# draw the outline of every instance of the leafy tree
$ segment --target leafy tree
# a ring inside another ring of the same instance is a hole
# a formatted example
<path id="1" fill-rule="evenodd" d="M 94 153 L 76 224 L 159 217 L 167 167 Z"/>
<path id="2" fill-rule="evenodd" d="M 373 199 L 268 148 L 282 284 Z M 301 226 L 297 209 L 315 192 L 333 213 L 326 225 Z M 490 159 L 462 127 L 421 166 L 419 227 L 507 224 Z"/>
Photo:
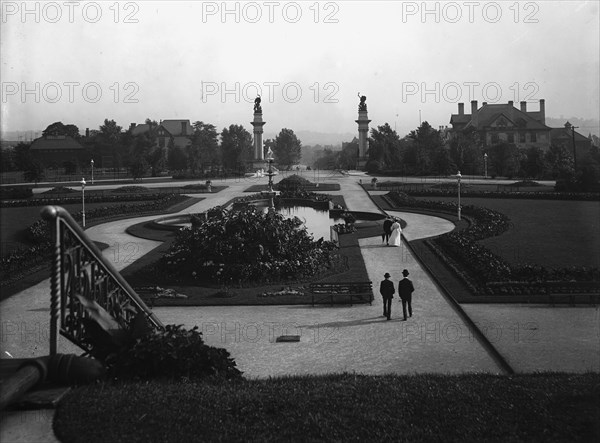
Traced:
<path id="1" fill-rule="evenodd" d="M 357 161 L 359 154 L 359 145 L 358 140 L 356 137 L 350 142 L 342 144 L 342 150 L 339 154 L 339 161 L 338 168 L 349 170 L 350 169 L 356 169 Z"/>
<path id="2" fill-rule="evenodd" d="M 233 124 L 228 127 L 223 129 L 221 135 L 221 146 L 223 167 L 230 169 L 236 169 L 239 165 L 248 161 L 253 158 L 252 145 L 252 136 L 243 126 Z"/>
<path id="3" fill-rule="evenodd" d="M 19 142 L 16 146 L 14 150 L 14 159 L 17 170 L 25 171 L 29 168 L 33 161 L 30 151 L 30 143 Z"/>
<path id="4" fill-rule="evenodd" d="M 520 153 L 516 145 L 504 142 L 491 145 L 488 156 L 488 163 L 490 164 L 491 170 L 493 175 L 504 176 L 511 178 L 518 174 L 520 167 Z"/>
<path id="5" fill-rule="evenodd" d="M 42 133 L 43 136 L 69 136 L 75 139 L 79 139 L 80 137 L 79 131 L 78 127 L 72 124 L 65 125 L 61 122 L 55 122 L 47 127 Z"/>
<path id="6" fill-rule="evenodd" d="M 193 173 L 197 173 L 203 163 L 217 164 L 220 163 L 220 156 L 218 142 L 218 134 L 214 125 L 200 121 L 196 121 L 193 125 L 194 131 L 190 138 L 192 144 L 187 148 L 188 162 L 189 167 Z"/>
<path id="7" fill-rule="evenodd" d="M 130 166 L 130 170 L 134 180 L 140 179 L 145 176 L 147 172 L 150 167 L 146 160 L 143 156 L 137 158 Z"/>
<path id="8" fill-rule="evenodd" d="M 393 130 L 387 122 L 383 126 L 379 126 L 371 129 L 371 135 L 369 139 L 369 150 L 368 154 L 369 160 L 378 161 L 384 168 L 391 169 L 396 169 L 400 167 L 401 160 L 400 143 L 399 137 L 395 130 Z"/>
<path id="9" fill-rule="evenodd" d="M 449 153 L 450 159 L 456 169 L 469 174 L 475 174 L 479 172 L 483 172 L 483 154 L 481 147 L 481 142 L 476 131 L 472 129 L 453 133 L 449 143 Z"/>
<path id="10" fill-rule="evenodd" d="M 550 176 L 554 179 L 571 179 L 574 175 L 574 164 L 571 150 L 564 146 L 552 144 L 546 153 L 545 158 Z"/>
<path id="11" fill-rule="evenodd" d="M 7 149 L 2 148 L 0 151 L 0 170 L 3 172 L 13 171 L 16 170 L 15 159 L 15 152 L 14 148 L 5 148 Z"/>
<path id="12" fill-rule="evenodd" d="M 298 163 L 302 155 L 302 147 L 300 141 L 291 129 L 283 128 L 276 137 L 273 150 L 276 159 L 279 164 L 290 166 Z"/>
<path id="13" fill-rule="evenodd" d="M 187 157 L 185 152 L 180 148 L 175 146 L 173 140 L 170 140 L 168 145 L 167 152 L 167 163 L 169 170 L 174 171 L 183 171 L 187 169 Z"/>
<path id="14" fill-rule="evenodd" d="M 113 159 L 113 163 L 116 167 L 121 164 L 124 143 L 122 129 L 114 120 L 105 119 L 104 124 L 99 127 L 99 131 L 95 137 L 95 151 L 94 155 L 97 157 L 104 156 L 111 156 Z"/>
<path id="15" fill-rule="evenodd" d="M 437 152 L 443 144 L 443 142 L 439 131 L 432 128 L 430 124 L 425 120 L 417 129 L 410 132 L 408 138 L 414 142 L 413 147 L 416 151 L 414 156 L 416 161 L 415 168 L 417 173 L 424 174 L 431 172 L 431 164 Z"/>
<path id="16" fill-rule="evenodd" d="M 525 177 L 534 178 L 539 178 L 543 175 L 546 168 L 546 163 L 544 157 L 544 152 L 540 148 L 532 146 L 526 149 L 522 158 L 521 167 L 522 172 Z"/>

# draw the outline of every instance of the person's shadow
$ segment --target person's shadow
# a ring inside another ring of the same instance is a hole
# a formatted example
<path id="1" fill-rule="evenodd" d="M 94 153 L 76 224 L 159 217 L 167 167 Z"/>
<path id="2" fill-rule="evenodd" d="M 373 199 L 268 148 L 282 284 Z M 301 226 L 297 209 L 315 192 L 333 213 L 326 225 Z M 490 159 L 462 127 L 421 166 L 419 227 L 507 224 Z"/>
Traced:
<path id="1" fill-rule="evenodd" d="M 382 316 L 376 317 L 345 321 L 341 321 L 325 323 L 318 323 L 306 325 L 298 325 L 297 328 L 303 328 L 312 329 L 329 327 L 334 328 L 340 328 L 347 327 L 358 326 L 376 323 L 386 322 L 386 318 Z"/>

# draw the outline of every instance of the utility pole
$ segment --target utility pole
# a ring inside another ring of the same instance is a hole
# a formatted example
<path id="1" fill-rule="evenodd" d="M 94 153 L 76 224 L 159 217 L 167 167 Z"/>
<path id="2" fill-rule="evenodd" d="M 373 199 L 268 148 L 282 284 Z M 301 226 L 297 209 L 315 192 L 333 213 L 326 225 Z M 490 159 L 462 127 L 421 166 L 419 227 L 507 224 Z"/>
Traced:
<path id="1" fill-rule="evenodd" d="M 576 155 L 575 133 L 576 126 L 571 126 L 572 134 L 573 153 L 574 165 L 574 170 L 576 171 L 577 164 Z"/>

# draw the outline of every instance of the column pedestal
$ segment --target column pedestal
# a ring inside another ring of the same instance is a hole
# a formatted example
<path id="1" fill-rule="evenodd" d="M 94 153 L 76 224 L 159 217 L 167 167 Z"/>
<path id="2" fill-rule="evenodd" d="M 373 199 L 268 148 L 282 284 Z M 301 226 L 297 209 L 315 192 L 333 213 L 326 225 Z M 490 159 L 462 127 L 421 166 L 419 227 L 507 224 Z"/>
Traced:
<path id="1" fill-rule="evenodd" d="M 368 119 L 368 114 L 366 110 L 363 111 L 359 111 L 358 116 L 358 120 L 354 121 L 358 124 L 358 129 L 359 135 L 358 139 L 359 149 L 359 157 L 357 163 L 357 168 L 363 171 L 368 160 L 367 152 L 368 150 L 368 139 L 369 123 L 372 121 Z"/>

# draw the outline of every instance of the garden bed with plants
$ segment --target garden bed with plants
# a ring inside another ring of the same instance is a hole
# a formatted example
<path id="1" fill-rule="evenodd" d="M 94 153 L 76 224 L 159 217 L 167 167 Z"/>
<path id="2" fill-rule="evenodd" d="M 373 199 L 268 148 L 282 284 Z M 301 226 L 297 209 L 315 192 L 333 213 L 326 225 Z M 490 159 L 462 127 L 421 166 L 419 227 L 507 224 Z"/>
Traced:
<path id="1" fill-rule="evenodd" d="M 206 184 L 195 184 L 177 188 L 168 187 L 162 188 L 149 188 L 141 186 L 126 186 L 111 190 L 96 190 L 92 188 L 86 188 L 85 193 L 85 199 L 86 203 L 111 203 L 159 200 L 167 196 L 174 194 L 217 192 L 225 188 L 224 186 L 211 187 L 210 192 Z M 82 199 L 82 193 L 80 189 L 74 189 L 62 186 L 44 192 L 39 194 L 32 194 L 28 197 L 8 199 L 0 201 L 0 207 L 5 208 L 28 206 L 53 205 L 61 205 L 75 203 L 81 203 Z"/>
<path id="2" fill-rule="evenodd" d="M 471 184 L 467 182 L 461 182 L 461 197 L 507 199 L 531 199 L 554 200 L 600 201 L 600 193 L 588 192 L 555 192 L 553 187 L 539 185 L 535 182 L 516 182 L 504 185 Z M 456 182 L 427 183 L 411 183 L 387 181 L 378 183 L 377 189 L 404 193 L 417 197 L 453 197 L 457 196 L 458 186 Z M 372 190 L 371 186 L 363 185 L 366 190 Z"/>
<path id="3" fill-rule="evenodd" d="M 600 292 L 600 272 L 597 267 L 575 266 L 559 268 L 548 268 L 537 263 L 521 264 L 510 263 L 501 256 L 492 252 L 481 242 L 492 237 L 497 237 L 513 227 L 507 216 L 497 211 L 472 205 L 462 205 L 462 214 L 470 220 L 470 225 L 464 229 L 454 231 L 424 242 L 430 250 L 462 283 L 462 288 L 466 287 L 472 296 L 540 296 L 581 294 L 587 303 Z M 391 192 L 382 198 L 392 208 L 417 210 L 438 211 L 455 214 L 457 210 L 455 202 L 441 201 L 417 200 L 403 193 Z M 537 229 L 544 229 L 540 224 Z"/>
<path id="4" fill-rule="evenodd" d="M 266 215 L 252 207 L 239 211 L 225 211 L 221 208 L 209 212 L 208 220 L 197 218 L 198 230 L 182 230 L 176 240 L 168 231 L 155 231 L 147 222 L 127 229 L 130 234 L 155 240 L 165 240 L 163 244 L 122 271 L 123 275 L 150 305 L 243 305 L 304 304 L 311 303 L 310 283 L 317 281 L 365 281 L 368 277 L 358 242 L 358 238 L 380 234 L 381 228 L 378 221 L 355 224 L 348 218 L 348 223 L 338 228 L 339 248 L 327 241 L 313 241 L 299 221 L 286 219 L 278 214 Z M 343 199 L 336 198 L 336 206 L 343 206 Z"/>
<path id="5" fill-rule="evenodd" d="M 25 283 L 29 285 L 40 281 L 47 277 L 49 266 L 51 262 L 50 254 L 51 250 L 51 236 L 47 222 L 42 219 L 38 219 L 26 229 L 27 240 L 30 246 L 16 249 L 0 259 L 0 284 L 3 298 L 9 296 L 22 289 Z M 161 195 L 159 199 L 154 199 L 149 201 L 124 204 L 110 204 L 106 206 L 100 206 L 86 211 L 86 223 L 88 227 L 95 224 L 115 219 L 160 214 L 166 211 L 179 211 L 197 202 L 198 199 L 174 194 L 172 195 Z M 71 214 L 76 221 L 82 221 L 82 213 L 78 211 Z M 25 278 L 31 275 L 33 279 Z"/>

